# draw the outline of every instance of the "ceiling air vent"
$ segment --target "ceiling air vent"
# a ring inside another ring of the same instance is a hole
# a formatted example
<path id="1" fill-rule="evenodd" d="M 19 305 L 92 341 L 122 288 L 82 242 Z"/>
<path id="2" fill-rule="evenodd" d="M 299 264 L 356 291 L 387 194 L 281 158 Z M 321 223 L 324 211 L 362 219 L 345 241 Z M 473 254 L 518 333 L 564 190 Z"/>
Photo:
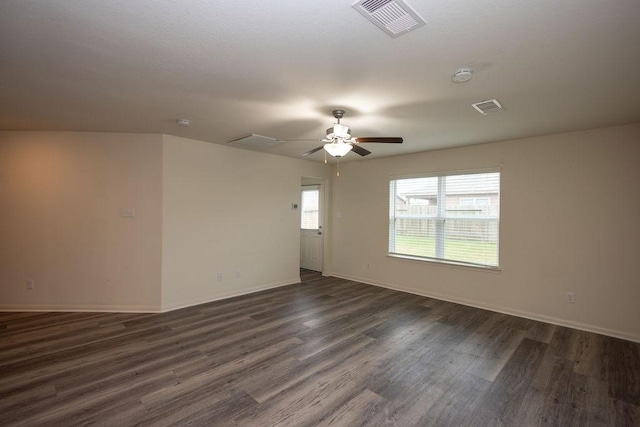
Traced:
<path id="1" fill-rule="evenodd" d="M 493 113 L 500 112 L 505 110 L 503 106 L 495 99 L 490 99 L 492 100 L 487 100 L 472 104 L 472 107 L 476 109 L 479 112 L 484 115 L 488 115 Z"/>
<path id="2" fill-rule="evenodd" d="M 366 18 L 384 31 L 390 36 L 394 38 L 425 25 L 425 21 L 412 9 L 402 0 L 360 0 L 352 4 L 352 7 Z"/>
<path id="3" fill-rule="evenodd" d="M 226 143 L 234 147 L 252 150 L 255 150 L 263 148 L 267 148 L 282 142 L 276 139 L 263 136 L 255 134 L 251 134 L 234 140 L 231 140 Z"/>

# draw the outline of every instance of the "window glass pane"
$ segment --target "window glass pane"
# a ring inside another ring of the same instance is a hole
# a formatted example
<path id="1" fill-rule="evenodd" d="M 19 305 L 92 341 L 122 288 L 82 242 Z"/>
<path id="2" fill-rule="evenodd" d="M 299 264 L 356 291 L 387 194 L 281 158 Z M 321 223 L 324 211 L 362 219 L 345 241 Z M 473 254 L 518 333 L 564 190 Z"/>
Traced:
<path id="1" fill-rule="evenodd" d="M 302 191 L 301 210 L 301 229 L 318 229 L 319 223 L 319 189 L 306 189 Z"/>
<path id="2" fill-rule="evenodd" d="M 494 267 L 498 267 L 500 172 L 483 173 L 456 174 L 418 178 L 392 180 L 390 187 L 389 253 L 399 255 L 430 258 Z"/>
<path id="3" fill-rule="evenodd" d="M 498 221 L 451 220 L 445 222 L 445 259 L 455 261 L 467 262 L 477 264 L 497 266 L 498 244 L 497 240 L 498 234 Z"/>
<path id="4" fill-rule="evenodd" d="M 396 220 L 395 249 L 395 253 L 427 257 L 435 257 L 435 220 L 419 219 L 411 219 L 401 218 Z"/>

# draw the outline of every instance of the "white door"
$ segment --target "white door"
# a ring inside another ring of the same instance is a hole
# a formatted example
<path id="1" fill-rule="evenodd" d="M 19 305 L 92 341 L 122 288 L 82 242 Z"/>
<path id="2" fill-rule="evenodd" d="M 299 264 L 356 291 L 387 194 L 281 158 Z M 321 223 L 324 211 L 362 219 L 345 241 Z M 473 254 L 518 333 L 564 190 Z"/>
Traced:
<path id="1" fill-rule="evenodd" d="M 323 196 L 322 185 L 310 185 L 302 187 L 301 196 L 301 239 L 300 262 L 301 268 L 322 272 L 324 263 L 323 259 L 324 239 L 324 231 L 322 226 Z"/>

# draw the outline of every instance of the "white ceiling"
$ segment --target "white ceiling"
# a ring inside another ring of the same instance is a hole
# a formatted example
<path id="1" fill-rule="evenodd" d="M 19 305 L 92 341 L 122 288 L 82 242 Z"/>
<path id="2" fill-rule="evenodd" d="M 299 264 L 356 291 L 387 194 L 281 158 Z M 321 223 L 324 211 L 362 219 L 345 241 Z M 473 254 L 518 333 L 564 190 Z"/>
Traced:
<path id="1" fill-rule="evenodd" d="M 1 0 L 0 9 L 0 130 L 51 130 L 165 133 L 222 144 L 251 132 L 286 141 L 263 151 L 299 158 L 301 153 L 321 144 L 297 139 L 320 139 L 333 121 L 330 112 L 337 107 L 348 110 L 343 122 L 351 127 L 355 136 L 403 136 L 404 144 L 367 144 L 371 158 L 545 134 L 640 122 L 640 83 L 633 73 L 640 71 L 640 0 L 406 0 L 428 22 L 425 26 L 393 40 L 350 7 L 352 0 L 278 1 L 235 0 L 162 0 Z M 477 113 L 470 104 L 496 97 L 508 110 L 487 117 Z M 450 80 L 454 69 L 468 65 L 475 70 L 472 81 L 458 85 Z M 176 118 L 189 118 L 193 124 L 187 128 L 176 126 Z M 308 159 L 322 161 L 322 150 Z M 352 152 L 343 161 L 360 159 Z"/>

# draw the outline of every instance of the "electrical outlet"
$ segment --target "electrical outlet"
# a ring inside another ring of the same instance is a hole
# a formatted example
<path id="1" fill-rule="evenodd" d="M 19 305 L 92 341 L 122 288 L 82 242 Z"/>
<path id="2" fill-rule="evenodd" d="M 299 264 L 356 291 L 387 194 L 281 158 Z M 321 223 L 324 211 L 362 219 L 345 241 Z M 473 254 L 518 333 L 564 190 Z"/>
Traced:
<path id="1" fill-rule="evenodd" d="M 217 280 L 219 281 L 223 281 L 224 277 L 223 273 L 219 272 L 217 274 Z"/>
<path id="2" fill-rule="evenodd" d="M 574 292 L 566 292 L 566 303 L 569 303 L 574 304 L 576 301 L 576 297 Z"/>
<path id="3" fill-rule="evenodd" d="M 26 282 L 26 289 L 29 290 L 34 290 L 35 288 L 35 283 L 33 279 L 27 279 Z"/>

